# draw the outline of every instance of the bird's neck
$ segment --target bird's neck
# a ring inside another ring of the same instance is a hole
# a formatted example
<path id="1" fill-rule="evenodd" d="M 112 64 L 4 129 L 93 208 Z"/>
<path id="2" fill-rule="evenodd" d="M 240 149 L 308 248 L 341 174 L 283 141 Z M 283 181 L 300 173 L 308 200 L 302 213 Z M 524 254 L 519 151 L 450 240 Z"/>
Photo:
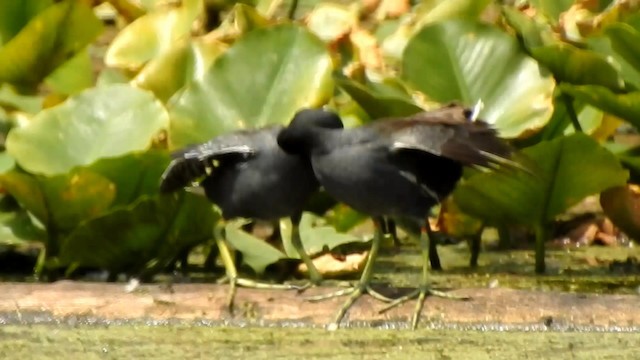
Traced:
<path id="1" fill-rule="evenodd" d="M 309 155 L 322 155 L 330 152 L 339 146 L 343 129 L 338 129 L 318 128 L 308 136 L 305 146 Z"/>

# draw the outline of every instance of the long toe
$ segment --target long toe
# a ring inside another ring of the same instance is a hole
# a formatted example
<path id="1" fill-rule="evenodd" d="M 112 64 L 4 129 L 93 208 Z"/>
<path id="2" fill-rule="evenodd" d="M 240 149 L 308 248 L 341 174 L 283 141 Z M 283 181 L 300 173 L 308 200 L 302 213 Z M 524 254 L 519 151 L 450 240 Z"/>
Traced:
<path id="1" fill-rule="evenodd" d="M 411 323 L 411 328 L 415 330 L 419 322 L 425 300 L 427 296 L 435 296 L 455 300 L 470 300 L 471 298 L 467 296 L 460 296 L 436 290 L 428 286 L 422 286 L 406 295 L 394 300 L 388 305 L 380 310 L 379 313 L 383 313 L 408 301 L 415 299 L 417 300 Z"/>
<path id="2" fill-rule="evenodd" d="M 339 328 L 340 324 L 347 313 L 360 297 L 366 294 L 368 294 L 375 299 L 384 302 L 389 302 L 393 300 L 375 291 L 369 284 L 363 283 L 358 283 L 357 285 L 326 294 L 306 297 L 305 300 L 313 302 L 317 302 L 343 296 L 348 296 L 347 299 L 337 312 L 332 323 L 328 324 L 327 329 L 332 330 Z"/>

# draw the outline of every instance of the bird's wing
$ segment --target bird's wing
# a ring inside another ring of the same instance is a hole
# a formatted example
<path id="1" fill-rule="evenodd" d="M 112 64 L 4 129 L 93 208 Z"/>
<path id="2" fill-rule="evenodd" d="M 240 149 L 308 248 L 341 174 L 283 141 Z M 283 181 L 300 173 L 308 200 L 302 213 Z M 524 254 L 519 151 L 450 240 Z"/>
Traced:
<path id="1" fill-rule="evenodd" d="M 161 177 L 160 190 L 163 192 L 169 192 L 178 190 L 184 187 L 190 186 L 193 182 L 209 173 L 213 168 L 215 163 L 225 164 L 242 162 L 255 155 L 257 151 L 249 145 L 251 139 L 247 135 L 240 133 L 235 133 L 217 137 L 208 142 L 183 149 L 177 151 L 172 154 L 173 159 L 164 172 Z"/>
<path id="2" fill-rule="evenodd" d="M 499 138 L 496 131 L 487 122 L 470 120 L 473 115 L 473 111 L 457 105 L 453 105 L 434 111 L 420 113 L 406 118 L 382 122 L 378 127 L 378 131 L 387 132 L 392 140 L 390 146 L 392 152 L 400 152 L 404 150 L 420 151 L 451 159 L 466 165 L 490 166 L 494 164 L 504 164 L 511 156 L 512 150 L 504 141 Z"/>

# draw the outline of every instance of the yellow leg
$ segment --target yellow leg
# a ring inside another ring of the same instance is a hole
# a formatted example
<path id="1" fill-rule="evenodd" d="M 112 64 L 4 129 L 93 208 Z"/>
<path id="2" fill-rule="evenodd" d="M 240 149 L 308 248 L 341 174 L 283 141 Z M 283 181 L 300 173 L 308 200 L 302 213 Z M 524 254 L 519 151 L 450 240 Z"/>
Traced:
<path id="1" fill-rule="evenodd" d="M 316 286 L 320 284 L 323 280 L 322 276 L 315 266 L 310 256 L 306 252 L 302 243 L 299 231 L 299 225 L 301 218 L 301 214 L 297 214 L 291 217 L 292 227 L 291 242 L 301 259 L 307 267 L 309 274 L 310 282 L 302 286 L 301 290 L 307 289 L 312 286 Z"/>
<path id="2" fill-rule="evenodd" d="M 417 297 L 417 302 L 412 319 L 411 326 L 412 329 L 416 329 L 423 307 L 426 296 L 429 295 L 458 300 L 468 300 L 470 297 L 462 297 L 435 290 L 430 287 L 429 276 L 430 252 L 430 229 L 428 219 L 426 219 L 425 224 L 421 230 L 420 243 L 423 266 L 422 267 L 422 276 L 419 288 L 407 295 L 399 298 L 390 303 L 387 307 L 383 308 L 380 312 L 381 313 L 385 312 L 392 308 L 404 303 Z"/>
<path id="3" fill-rule="evenodd" d="M 234 303 L 237 285 L 238 286 L 261 289 L 294 290 L 300 289 L 297 286 L 285 284 L 273 284 L 256 282 L 254 280 L 239 278 L 237 272 L 236 266 L 228 245 L 224 236 L 224 222 L 220 222 L 214 226 L 214 237 L 219 250 L 219 254 L 225 268 L 226 274 L 226 278 L 218 282 L 221 283 L 228 281 L 230 287 L 226 304 L 229 312 L 233 313 Z"/>
<path id="4" fill-rule="evenodd" d="M 335 317 L 334 321 L 328 325 L 328 330 L 334 330 L 338 328 L 341 321 L 344 317 L 346 313 L 359 297 L 366 293 L 379 300 L 387 302 L 391 300 L 390 299 L 378 293 L 371 288 L 370 283 L 373 271 L 373 267 L 380 245 L 383 234 L 382 235 L 383 218 L 374 218 L 375 231 L 370 252 L 362 274 L 360 280 L 356 286 L 328 294 L 306 298 L 310 301 L 320 301 L 336 297 L 349 295 L 348 299 L 339 310 Z"/>

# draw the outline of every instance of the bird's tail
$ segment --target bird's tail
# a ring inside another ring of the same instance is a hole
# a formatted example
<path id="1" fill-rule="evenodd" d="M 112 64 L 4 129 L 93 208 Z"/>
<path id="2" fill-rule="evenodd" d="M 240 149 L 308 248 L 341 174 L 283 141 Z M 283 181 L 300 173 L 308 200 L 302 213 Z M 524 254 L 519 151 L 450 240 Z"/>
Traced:
<path id="1" fill-rule="evenodd" d="M 476 120 L 462 125 L 466 130 L 467 136 L 453 138 L 445 144 L 443 151 L 463 162 L 467 165 L 482 169 L 496 170 L 500 169 L 507 170 L 520 170 L 531 173 L 532 171 L 526 158 L 516 153 L 515 149 L 504 140 L 498 136 L 497 132 L 488 124 L 480 120 Z"/>
<path id="2" fill-rule="evenodd" d="M 182 150 L 172 154 L 173 159 L 164 172 L 161 177 L 160 187 L 160 191 L 164 193 L 176 191 L 192 185 L 192 183 L 206 174 L 207 170 L 203 161 L 196 157 L 185 157 L 186 151 Z"/>

